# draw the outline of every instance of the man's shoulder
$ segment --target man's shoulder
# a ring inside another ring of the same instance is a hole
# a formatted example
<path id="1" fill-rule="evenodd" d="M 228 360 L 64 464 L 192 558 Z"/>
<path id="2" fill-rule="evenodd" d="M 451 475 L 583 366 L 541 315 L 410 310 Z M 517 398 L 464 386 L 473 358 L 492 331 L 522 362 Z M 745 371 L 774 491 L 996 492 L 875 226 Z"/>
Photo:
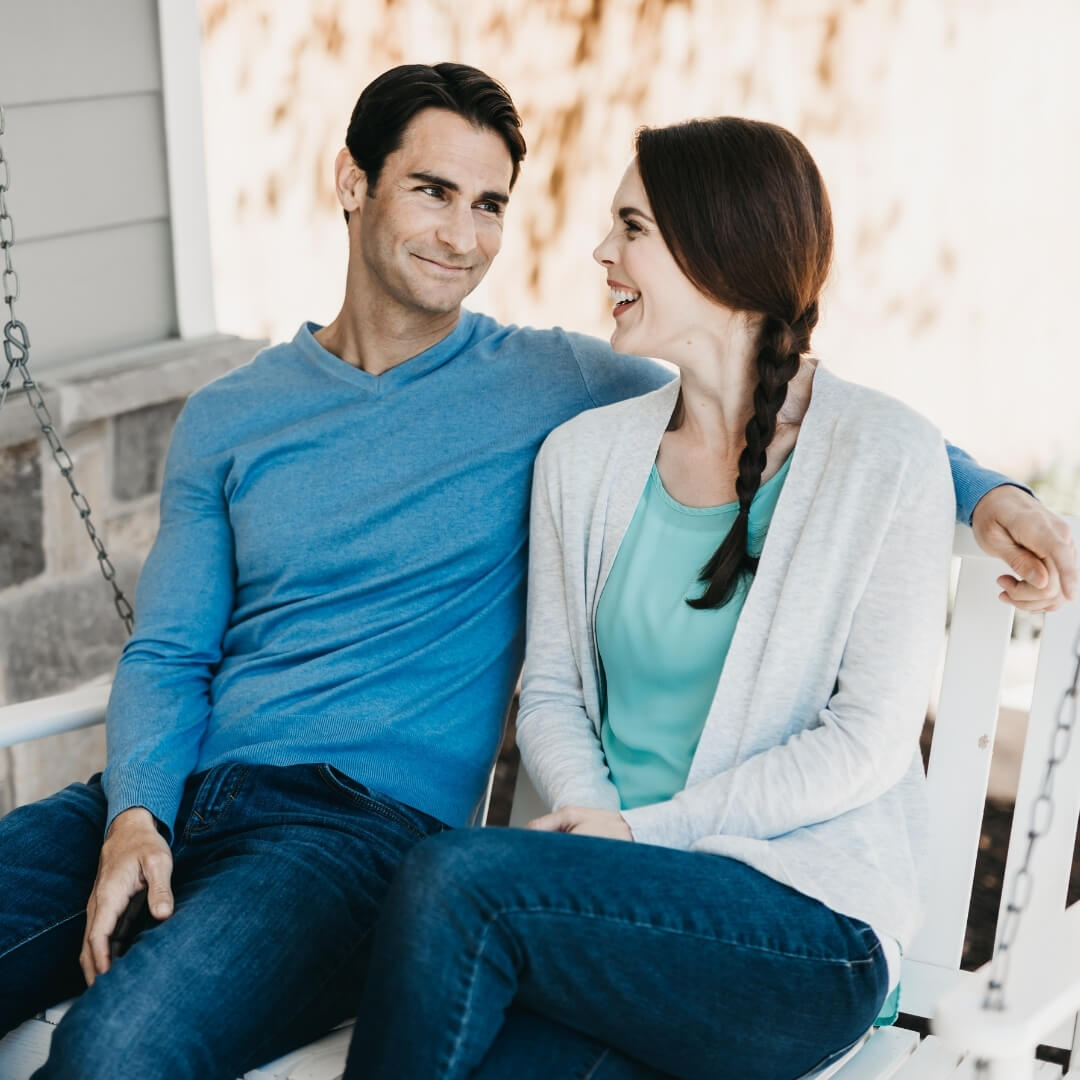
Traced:
<path id="1" fill-rule="evenodd" d="M 581 379 L 591 404 L 603 406 L 611 402 L 647 393 L 670 381 L 672 374 L 653 360 L 617 353 L 606 340 L 558 326 L 546 328 L 500 323 L 487 315 L 474 315 L 473 346 L 485 345 L 493 350 L 513 356 L 515 363 L 528 362 L 544 378 L 561 378 L 572 372 Z"/>
<path id="2" fill-rule="evenodd" d="M 648 393 L 584 411 L 555 428 L 544 441 L 541 452 L 547 458 L 568 458 L 577 461 L 594 454 L 597 449 L 607 452 L 616 447 L 621 437 L 637 433 L 642 426 L 654 423 L 658 416 L 662 418 L 670 417 L 675 391 L 673 386 L 666 384 Z"/>

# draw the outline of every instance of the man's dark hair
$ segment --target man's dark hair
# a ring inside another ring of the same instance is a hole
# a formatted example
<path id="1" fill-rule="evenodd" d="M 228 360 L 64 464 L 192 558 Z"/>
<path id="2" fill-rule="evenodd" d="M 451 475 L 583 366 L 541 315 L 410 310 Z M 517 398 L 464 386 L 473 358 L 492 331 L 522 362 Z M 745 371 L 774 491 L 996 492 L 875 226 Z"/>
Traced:
<path id="1" fill-rule="evenodd" d="M 416 115 L 426 108 L 439 108 L 455 113 L 478 127 L 492 130 L 504 140 L 512 161 L 511 189 L 516 181 L 527 148 L 521 132 L 521 119 L 507 91 L 498 81 L 476 68 L 456 63 L 441 63 L 433 66 L 417 64 L 401 65 L 384 72 L 363 90 L 353 110 L 346 137 L 346 145 L 356 163 L 366 174 L 369 193 L 373 193 L 387 156 L 400 147 L 405 130 Z M 345 211 L 346 223 L 350 215 Z"/>

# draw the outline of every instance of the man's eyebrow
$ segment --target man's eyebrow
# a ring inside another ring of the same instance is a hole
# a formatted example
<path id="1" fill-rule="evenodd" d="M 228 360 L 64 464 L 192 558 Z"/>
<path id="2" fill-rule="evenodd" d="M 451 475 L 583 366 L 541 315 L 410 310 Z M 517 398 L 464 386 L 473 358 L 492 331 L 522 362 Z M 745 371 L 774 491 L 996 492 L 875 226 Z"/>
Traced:
<path id="1" fill-rule="evenodd" d="M 460 185 L 455 182 L 435 174 L 423 172 L 415 172 L 408 175 L 411 179 L 418 180 L 426 184 L 437 186 L 456 193 L 461 191 Z M 502 206 L 508 205 L 509 195 L 503 192 L 491 191 L 485 191 L 479 197 L 479 201 L 490 201 L 495 202 Z"/>
<path id="2" fill-rule="evenodd" d="M 634 216 L 639 217 L 655 225 L 655 221 L 651 217 L 635 207 L 623 206 L 617 212 L 618 216 L 625 221 Z"/>

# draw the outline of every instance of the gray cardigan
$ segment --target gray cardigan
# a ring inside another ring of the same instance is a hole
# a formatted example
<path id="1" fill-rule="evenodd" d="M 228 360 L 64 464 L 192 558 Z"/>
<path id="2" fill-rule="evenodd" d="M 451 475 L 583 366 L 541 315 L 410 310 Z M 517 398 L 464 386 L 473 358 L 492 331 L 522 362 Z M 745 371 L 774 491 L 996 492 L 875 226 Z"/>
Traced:
<path id="1" fill-rule="evenodd" d="M 908 945 L 919 925 L 926 813 L 923 772 L 917 746 L 942 637 L 955 508 L 950 469 L 942 438 L 929 422 L 896 400 L 834 376 L 819 363 L 791 464 L 683 791 L 669 801 L 623 812 L 636 841 L 730 856 Z M 523 761 L 548 806 L 621 807 L 599 741 L 601 714 L 594 628 L 597 601 L 645 485 L 679 392 L 678 380 L 650 394 L 582 414 L 551 433 L 537 458 L 532 496 L 527 646 L 517 731 Z"/>

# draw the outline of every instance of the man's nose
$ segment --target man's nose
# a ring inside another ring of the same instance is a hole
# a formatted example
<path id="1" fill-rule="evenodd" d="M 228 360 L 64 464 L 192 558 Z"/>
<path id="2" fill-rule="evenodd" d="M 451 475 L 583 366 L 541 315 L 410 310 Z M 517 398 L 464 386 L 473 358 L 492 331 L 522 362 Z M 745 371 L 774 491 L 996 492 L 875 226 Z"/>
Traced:
<path id="1" fill-rule="evenodd" d="M 436 233 L 440 241 L 456 252 L 464 254 L 473 251 L 476 246 L 476 230 L 472 208 L 466 205 L 451 207 Z"/>

